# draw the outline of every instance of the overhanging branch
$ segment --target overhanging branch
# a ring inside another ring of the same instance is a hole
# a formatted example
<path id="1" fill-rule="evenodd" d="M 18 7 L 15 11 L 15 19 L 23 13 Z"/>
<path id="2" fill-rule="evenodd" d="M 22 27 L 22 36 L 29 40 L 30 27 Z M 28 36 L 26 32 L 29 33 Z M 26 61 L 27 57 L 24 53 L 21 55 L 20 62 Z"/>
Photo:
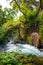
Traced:
<path id="1" fill-rule="evenodd" d="M 40 0 L 40 5 L 41 11 L 43 8 L 43 4 L 42 0 Z"/>
<path id="2" fill-rule="evenodd" d="M 27 19 L 26 14 L 23 12 L 16 0 L 14 0 L 19 9 L 24 16 L 27 21 Z"/>
<path id="3" fill-rule="evenodd" d="M 42 4 L 43 6 L 42 1 L 43 0 L 39 0 L 39 5 L 38 9 L 36 13 L 36 17 L 39 13 L 41 9 L 42 11 L 43 7 Z"/>

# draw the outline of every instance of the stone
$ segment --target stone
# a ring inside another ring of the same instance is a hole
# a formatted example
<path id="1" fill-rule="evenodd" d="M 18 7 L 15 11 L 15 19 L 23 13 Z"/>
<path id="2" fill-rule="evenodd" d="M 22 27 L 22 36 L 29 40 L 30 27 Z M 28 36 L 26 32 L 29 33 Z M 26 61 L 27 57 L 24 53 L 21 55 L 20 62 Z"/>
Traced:
<path id="1" fill-rule="evenodd" d="M 32 33 L 31 34 L 32 42 L 34 46 L 39 47 L 39 43 L 41 38 L 39 33 L 35 32 L 34 32 Z"/>

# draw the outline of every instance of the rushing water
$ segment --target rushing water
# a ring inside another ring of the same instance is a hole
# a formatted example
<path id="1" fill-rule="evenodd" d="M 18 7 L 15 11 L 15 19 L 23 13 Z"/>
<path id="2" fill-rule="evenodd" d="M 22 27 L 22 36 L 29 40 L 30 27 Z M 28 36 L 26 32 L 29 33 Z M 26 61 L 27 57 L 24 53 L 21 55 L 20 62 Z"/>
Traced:
<path id="1" fill-rule="evenodd" d="M 12 40 L 6 44 L 0 44 L 0 52 L 14 52 L 12 51 L 24 54 L 30 54 L 38 56 L 43 56 L 43 52 L 40 52 L 37 48 L 26 43 L 27 44 L 20 44 L 22 43 L 15 44 L 14 45 Z"/>

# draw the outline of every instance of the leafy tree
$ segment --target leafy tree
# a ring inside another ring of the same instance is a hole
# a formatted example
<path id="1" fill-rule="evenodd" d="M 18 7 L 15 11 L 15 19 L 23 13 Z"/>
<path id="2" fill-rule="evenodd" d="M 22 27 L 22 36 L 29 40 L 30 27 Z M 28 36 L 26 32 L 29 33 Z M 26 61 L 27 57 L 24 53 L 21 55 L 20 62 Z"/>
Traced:
<path id="1" fill-rule="evenodd" d="M 9 8 L 5 8 L 4 11 L 5 12 L 5 16 L 6 20 L 11 20 L 12 19 L 13 20 L 15 16 L 15 11 L 13 9 Z"/>
<path id="2" fill-rule="evenodd" d="M 4 12 L 0 6 L 0 23 L 1 27 L 0 28 L 1 28 L 4 30 L 2 32 L 1 29 L 0 30 L 1 31 L 0 34 L 1 34 L 0 41 L 3 37 L 4 39 L 4 36 L 8 36 L 8 39 L 10 35 L 15 33 L 13 33 L 15 30 L 15 28 L 18 35 L 17 36 L 17 42 L 20 38 L 21 40 L 23 38 L 27 43 L 27 39 L 30 33 L 33 32 L 39 32 L 41 35 L 42 39 L 43 39 L 42 35 L 43 37 L 43 23 L 42 25 L 43 21 L 43 14 L 42 16 L 43 12 L 43 0 L 35 1 L 37 0 L 13 0 L 9 3 L 12 5 L 12 9 L 10 8 L 6 8 L 5 7 Z M 21 13 L 18 19 L 17 17 L 15 21 L 15 17 L 19 11 L 23 14 L 21 16 Z M 11 32 L 10 34 L 8 33 Z M 3 32 L 3 36 L 2 34 Z"/>
<path id="3" fill-rule="evenodd" d="M 43 0 L 39 0 L 38 2 L 35 0 L 12 0 L 11 3 L 13 3 L 13 10 L 14 8 L 16 12 L 20 11 L 23 15 L 19 17 L 20 22 L 22 22 L 22 24 L 21 25 L 23 24 L 24 28 L 23 28 L 25 32 L 24 39 L 25 37 L 25 41 L 26 40 L 29 33 L 30 31 L 30 33 L 33 32 L 39 32 L 40 26 L 40 22 L 42 21 L 39 21 L 39 15 L 40 13 L 43 9 Z M 22 18 L 20 17 L 24 17 L 24 19 Z M 18 32 L 20 33 L 20 31 Z M 34 7 L 35 7 L 35 8 L 34 9 Z M 23 20 L 22 21 L 22 19 L 23 19 Z M 26 21 L 23 21 L 24 20 Z M 20 35 L 21 34 L 19 34 L 19 35 Z M 21 26 L 20 26 L 20 27 L 21 27 Z"/>
<path id="4" fill-rule="evenodd" d="M 2 6 L 0 6 L 0 26 L 2 26 L 2 24 L 6 22 L 6 19 L 4 15 L 5 15 L 3 9 L 2 11 Z"/>

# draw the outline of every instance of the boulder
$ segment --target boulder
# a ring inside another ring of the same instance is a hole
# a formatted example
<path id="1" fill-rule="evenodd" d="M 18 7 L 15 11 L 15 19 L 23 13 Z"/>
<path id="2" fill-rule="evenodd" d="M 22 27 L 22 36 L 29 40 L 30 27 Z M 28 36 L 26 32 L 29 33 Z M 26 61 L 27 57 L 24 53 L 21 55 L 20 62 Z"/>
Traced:
<path id="1" fill-rule="evenodd" d="M 39 33 L 35 32 L 34 32 L 32 33 L 31 34 L 32 42 L 34 46 L 39 47 L 41 41 L 41 37 Z"/>

